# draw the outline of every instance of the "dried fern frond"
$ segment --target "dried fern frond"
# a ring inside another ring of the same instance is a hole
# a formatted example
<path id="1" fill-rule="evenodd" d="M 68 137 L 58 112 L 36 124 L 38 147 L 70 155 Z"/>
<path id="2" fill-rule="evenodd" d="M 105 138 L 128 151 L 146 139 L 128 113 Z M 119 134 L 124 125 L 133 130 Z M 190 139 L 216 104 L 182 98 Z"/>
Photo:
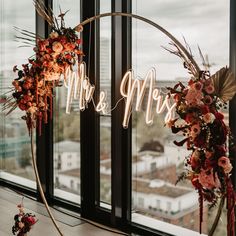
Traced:
<path id="1" fill-rule="evenodd" d="M 37 34 L 36 34 L 33 32 L 23 29 L 22 29 L 18 27 L 13 26 L 13 28 L 16 32 L 20 33 L 20 34 L 33 39 L 43 39 L 45 38 L 41 36 Z"/>

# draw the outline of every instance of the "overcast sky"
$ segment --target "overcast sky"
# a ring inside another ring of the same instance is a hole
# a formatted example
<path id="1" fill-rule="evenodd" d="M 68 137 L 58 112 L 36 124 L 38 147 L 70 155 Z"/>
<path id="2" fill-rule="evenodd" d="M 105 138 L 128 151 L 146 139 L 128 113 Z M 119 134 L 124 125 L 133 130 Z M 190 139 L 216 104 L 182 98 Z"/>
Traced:
<path id="1" fill-rule="evenodd" d="M 210 62 L 216 64 L 212 68 L 213 73 L 218 68 L 229 64 L 229 0 L 180 0 L 133 0 L 133 13 L 143 16 L 158 23 L 182 41 L 183 35 L 191 47 L 197 61 L 200 65 L 201 62 L 198 56 L 197 45 L 199 45 L 204 54 L 208 54 Z M 144 22 L 133 20 L 133 66 L 137 74 L 143 77 L 149 68 L 155 66 L 157 70 L 157 77 L 161 79 L 173 79 L 187 76 L 186 71 L 182 68 L 181 61 L 175 56 L 162 49 L 161 46 L 168 46 L 170 40 L 159 31 L 153 27 Z M 32 54 L 31 49 L 23 48 L 16 48 L 20 45 L 13 42 L 15 33 L 12 26 L 17 26 L 29 30 L 34 31 L 34 9 L 31 0 L 11 1 L 1 1 L 5 11 L 1 11 L 5 23 L 1 25 L 1 30 L 2 40 L 5 39 L 4 43 L 2 42 L 1 52 L 5 51 L 4 61 L 2 61 L 2 69 L 11 69 L 12 65 L 22 63 Z M 79 11 L 79 5 L 75 6 L 76 0 L 55 0 L 55 9 L 59 2 L 63 10 L 70 10 L 67 17 L 67 25 L 73 27 L 79 20 L 79 14 L 75 13 Z M 105 22 L 110 22 L 110 18 L 105 18 L 101 20 L 102 31 L 101 33 L 102 37 L 110 37 L 110 24 Z M 105 0 L 101 0 L 102 13 L 110 11 L 110 1 Z"/>
<path id="2" fill-rule="evenodd" d="M 161 25 L 178 39 L 183 42 L 182 36 L 184 37 L 190 46 L 197 62 L 201 65 L 201 61 L 198 55 L 197 46 L 198 44 L 204 54 L 208 54 L 210 62 L 217 64 L 212 69 L 213 73 L 218 68 L 229 64 L 229 0 L 197 0 L 199 1 L 191 0 L 160 0 L 156 1 L 152 0 L 137 0 L 133 2 L 133 12 L 143 16 Z M 134 44 L 133 53 L 133 61 L 137 68 L 141 73 L 145 73 L 148 67 L 155 65 L 157 68 L 158 77 L 162 79 L 173 79 L 173 78 L 186 76 L 186 72 L 182 70 L 180 60 L 175 56 L 163 50 L 160 46 L 167 46 L 170 41 L 167 37 L 162 35 L 162 33 L 145 23 L 138 21 L 136 24 L 133 31 Z M 135 26 L 135 22 L 132 23 Z"/>

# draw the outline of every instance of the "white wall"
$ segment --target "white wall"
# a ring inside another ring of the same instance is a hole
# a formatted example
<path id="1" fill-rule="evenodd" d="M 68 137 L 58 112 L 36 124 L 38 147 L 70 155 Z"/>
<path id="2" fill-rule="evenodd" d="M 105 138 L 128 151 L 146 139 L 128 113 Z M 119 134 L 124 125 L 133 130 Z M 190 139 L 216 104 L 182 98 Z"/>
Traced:
<path id="1" fill-rule="evenodd" d="M 137 208 L 149 210 L 149 207 L 156 208 L 163 211 L 174 212 L 182 211 L 190 208 L 197 205 L 198 203 L 198 197 L 197 193 L 193 190 L 193 191 L 176 198 L 169 197 L 156 194 L 149 194 L 138 192 L 134 192 L 133 190 L 133 200 L 134 206 L 138 207 Z M 144 206 L 139 206 L 140 202 L 139 198 L 143 198 Z M 158 208 L 158 199 L 160 204 Z"/>
<path id="2" fill-rule="evenodd" d="M 80 157 L 78 152 L 63 152 L 59 154 L 58 152 L 55 152 L 54 157 L 54 168 L 57 169 L 58 163 L 58 157 L 60 154 L 61 158 L 61 169 L 58 170 L 63 171 L 64 171 L 77 168 L 80 168 Z"/>
<path id="3" fill-rule="evenodd" d="M 63 187 L 63 186 L 75 191 L 79 193 L 80 191 L 80 178 L 78 177 L 76 177 L 60 174 L 55 177 L 57 177 L 61 187 Z"/>

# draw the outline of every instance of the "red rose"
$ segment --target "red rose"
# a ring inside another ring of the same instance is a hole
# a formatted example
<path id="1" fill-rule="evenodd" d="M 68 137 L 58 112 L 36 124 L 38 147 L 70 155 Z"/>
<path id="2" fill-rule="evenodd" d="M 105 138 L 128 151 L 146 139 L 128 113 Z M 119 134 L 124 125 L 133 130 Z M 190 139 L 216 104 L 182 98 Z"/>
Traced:
<path id="1" fill-rule="evenodd" d="M 35 224 L 36 222 L 35 218 L 32 216 L 30 216 L 26 218 L 26 221 L 31 225 Z"/>

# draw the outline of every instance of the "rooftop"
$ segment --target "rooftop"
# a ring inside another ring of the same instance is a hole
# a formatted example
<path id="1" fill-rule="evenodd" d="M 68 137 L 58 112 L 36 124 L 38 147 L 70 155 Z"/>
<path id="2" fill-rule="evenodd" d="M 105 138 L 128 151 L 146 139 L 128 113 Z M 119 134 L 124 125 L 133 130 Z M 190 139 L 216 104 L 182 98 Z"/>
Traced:
<path id="1" fill-rule="evenodd" d="M 80 177 L 80 168 L 76 168 L 68 170 L 64 171 L 62 171 L 58 174 L 65 175 L 73 177 Z"/>
<path id="2" fill-rule="evenodd" d="M 155 140 L 152 141 L 144 143 L 142 147 L 140 148 L 139 152 L 150 151 L 151 151 L 157 152 L 164 153 L 164 147 L 159 141 Z"/>
<path id="3" fill-rule="evenodd" d="M 77 177 L 80 178 L 80 168 L 74 168 L 74 169 L 63 171 L 60 172 L 59 175 L 64 175 L 73 177 Z M 101 173 L 100 175 L 101 179 L 105 179 L 109 180 L 111 179 L 111 175 L 109 174 L 105 174 Z"/>
<path id="4" fill-rule="evenodd" d="M 132 187 L 133 191 L 140 192 L 148 194 L 155 194 L 168 197 L 175 198 L 179 197 L 191 192 L 192 191 L 185 188 L 178 187 L 174 185 L 166 184 L 163 180 L 162 185 L 160 181 L 155 185 L 154 183 L 152 186 L 151 181 L 147 181 L 133 180 Z"/>

